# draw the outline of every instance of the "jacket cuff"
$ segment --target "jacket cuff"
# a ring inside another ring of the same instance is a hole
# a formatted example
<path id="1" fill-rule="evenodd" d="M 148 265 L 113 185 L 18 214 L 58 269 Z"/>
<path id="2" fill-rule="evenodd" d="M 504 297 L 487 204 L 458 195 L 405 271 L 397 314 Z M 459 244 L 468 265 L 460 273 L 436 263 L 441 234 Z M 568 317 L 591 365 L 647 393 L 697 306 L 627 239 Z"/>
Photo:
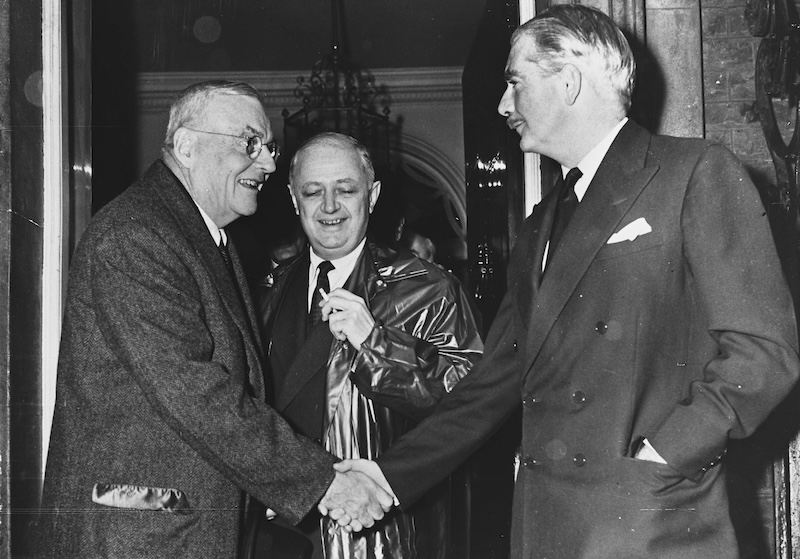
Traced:
<path id="1" fill-rule="evenodd" d="M 662 424 L 655 431 L 648 433 L 646 437 L 657 451 L 671 467 L 693 482 L 698 482 L 708 470 L 719 464 L 726 454 L 727 436 L 724 428 L 716 429 L 707 416 L 701 417 L 689 405 L 678 405 Z"/>

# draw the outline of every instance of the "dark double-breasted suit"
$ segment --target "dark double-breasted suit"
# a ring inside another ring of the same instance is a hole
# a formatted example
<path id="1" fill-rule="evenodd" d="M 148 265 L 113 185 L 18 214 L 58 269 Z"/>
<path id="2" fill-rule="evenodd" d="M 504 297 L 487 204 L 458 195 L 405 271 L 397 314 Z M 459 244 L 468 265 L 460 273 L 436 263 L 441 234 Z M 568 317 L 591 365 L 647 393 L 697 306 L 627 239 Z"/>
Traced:
<path id="1" fill-rule="evenodd" d="M 235 277 L 228 270 L 195 204 L 169 169 L 158 160 L 143 178 L 95 216 L 73 257 L 59 360 L 56 405 L 39 526 L 40 557 L 79 558 L 139 557 L 234 558 L 241 545 L 241 527 L 250 494 L 291 522 L 298 522 L 321 497 L 333 477 L 333 457 L 298 435 L 266 403 L 256 319 L 236 251 L 231 248 Z"/>
<path id="2" fill-rule="evenodd" d="M 442 401 L 436 413 L 377 460 L 402 503 L 410 503 L 431 483 L 463 459 L 520 403 L 523 407 L 519 473 L 516 481 L 512 535 L 512 557 L 563 559 L 682 558 L 737 557 L 737 546 L 730 520 L 725 486 L 725 451 L 728 439 L 747 437 L 785 396 L 798 378 L 797 333 L 790 299 L 761 202 L 743 168 L 725 148 L 705 141 L 654 136 L 628 121 L 607 152 L 559 245 L 558 253 L 542 275 L 541 263 L 553 219 L 555 196 L 547 195 L 526 221 L 510 260 L 508 291 L 489 334 L 483 361 Z M 668 465 L 632 458 L 645 437 Z"/>

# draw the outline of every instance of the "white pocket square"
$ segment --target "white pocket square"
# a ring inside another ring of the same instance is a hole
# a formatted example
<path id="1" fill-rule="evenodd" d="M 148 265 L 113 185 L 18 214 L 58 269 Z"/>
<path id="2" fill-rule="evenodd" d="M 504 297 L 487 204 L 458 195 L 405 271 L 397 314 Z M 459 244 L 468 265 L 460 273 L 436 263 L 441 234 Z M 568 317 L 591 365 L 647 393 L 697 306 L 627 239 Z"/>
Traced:
<path id="1" fill-rule="evenodd" d="M 627 225 L 608 239 L 607 244 L 613 244 L 625 241 L 631 241 L 640 236 L 652 232 L 652 228 L 644 217 L 640 217 Z"/>

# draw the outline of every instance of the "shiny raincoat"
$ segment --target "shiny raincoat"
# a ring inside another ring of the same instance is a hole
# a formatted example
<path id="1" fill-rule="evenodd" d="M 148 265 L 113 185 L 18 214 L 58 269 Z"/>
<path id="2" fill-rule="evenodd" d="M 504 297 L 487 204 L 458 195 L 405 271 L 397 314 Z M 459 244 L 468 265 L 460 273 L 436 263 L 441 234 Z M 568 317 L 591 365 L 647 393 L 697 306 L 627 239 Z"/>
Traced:
<path id="1" fill-rule="evenodd" d="M 358 352 L 347 342 L 333 341 L 328 360 L 326 410 L 323 443 L 326 449 L 342 458 L 374 458 L 434 409 L 441 398 L 465 376 L 482 353 L 483 347 L 466 295 L 458 281 L 449 273 L 404 251 L 400 253 L 372 243 L 368 243 L 345 287 L 365 301 L 377 323 Z M 409 511 L 394 509 L 373 528 L 358 534 L 351 534 L 327 519 L 322 519 L 322 533 L 328 559 L 377 557 L 401 559 L 445 557 L 448 519 L 447 492 L 440 490 Z M 284 278 L 293 276 L 280 268 L 275 275 L 267 305 L 261 308 L 267 314 L 274 310 L 287 283 Z M 286 268 L 307 259 L 301 258 Z"/>

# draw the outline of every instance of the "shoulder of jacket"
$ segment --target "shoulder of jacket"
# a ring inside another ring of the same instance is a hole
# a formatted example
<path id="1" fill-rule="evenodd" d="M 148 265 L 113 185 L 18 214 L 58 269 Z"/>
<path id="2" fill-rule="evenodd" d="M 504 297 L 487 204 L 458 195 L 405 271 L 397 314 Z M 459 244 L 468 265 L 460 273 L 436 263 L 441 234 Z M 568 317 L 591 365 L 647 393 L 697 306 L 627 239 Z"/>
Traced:
<path id="1" fill-rule="evenodd" d="M 437 264 L 422 259 L 405 249 L 399 249 L 397 258 L 390 264 L 378 268 L 379 279 L 388 285 L 401 283 L 405 280 L 416 279 L 430 286 L 438 285 L 442 292 L 456 292 L 461 286 L 455 276 Z"/>
<path id="2" fill-rule="evenodd" d="M 300 256 L 287 263 L 279 266 L 268 273 L 259 280 L 256 285 L 260 289 L 270 290 L 279 287 L 284 284 L 289 276 L 291 271 L 296 269 L 302 259 Z"/>

